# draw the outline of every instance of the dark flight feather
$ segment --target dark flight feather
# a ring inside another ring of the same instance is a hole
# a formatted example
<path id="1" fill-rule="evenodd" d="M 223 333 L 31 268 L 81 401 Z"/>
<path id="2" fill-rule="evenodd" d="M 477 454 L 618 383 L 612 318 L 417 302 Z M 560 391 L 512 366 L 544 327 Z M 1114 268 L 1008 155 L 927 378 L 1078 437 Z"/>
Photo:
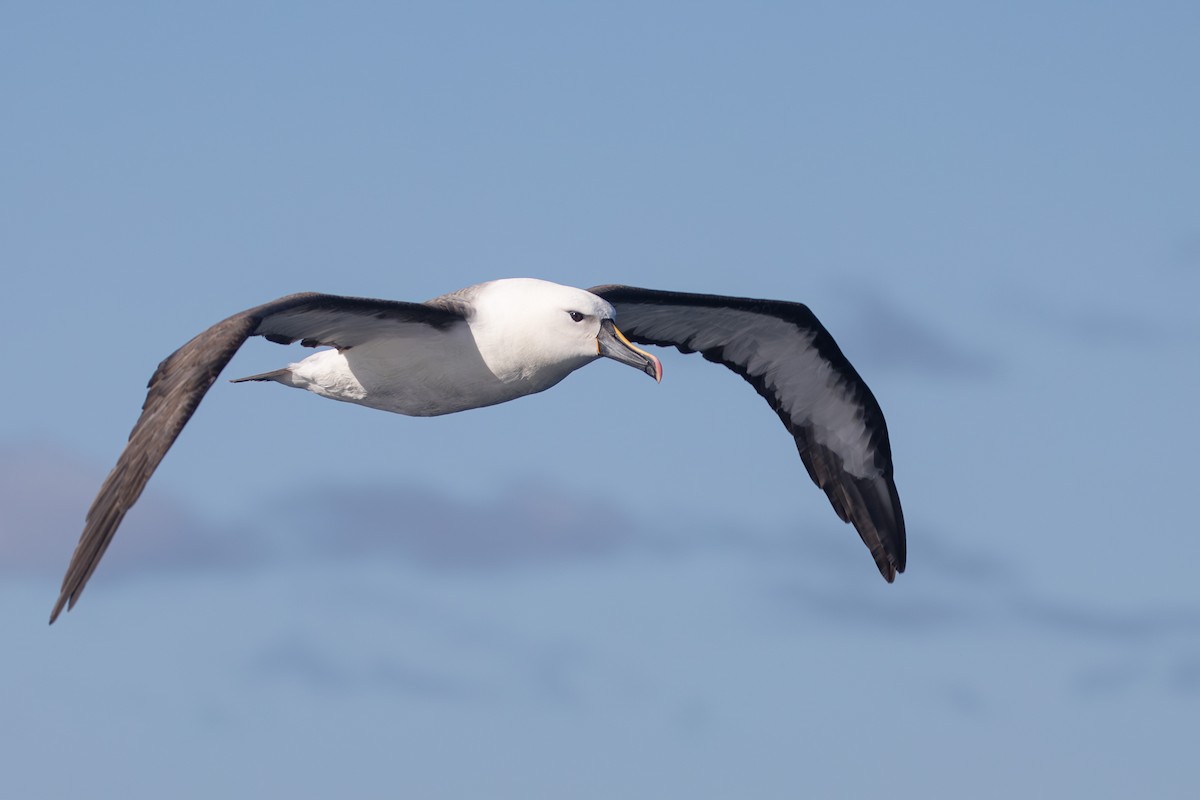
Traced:
<path id="1" fill-rule="evenodd" d="M 141 414 L 115 467 L 104 481 L 87 514 L 85 526 L 64 577 L 61 592 L 49 619 L 52 624 L 62 611 L 73 607 L 108 547 L 125 514 L 136 503 L 151 476 L 227 363 L 248 338 L 258 334 L 273 342 L 287 344 L 301 339 L 308 345 L 329 345 L 344 349 L 396 329 L 397 325 L 418 324 L 444 328 L 464 320 L 460 313 L 433 305 L 337 296 L 314 293 L 293 294 L 231 316 L 205 330 L 161 362 L 148 383 L 148 392 Z"/>
<path id="2" fill-rule="evenodd" d="M 873 394 L 816 316 L 805 305 L 787 302 L 649 290 L 610 284 L 589 289 L 616 307 L 618 328 L 634 343 L 674 347 L 684 353 L 700 352 L 705 359 L 724 365 L 747 380 L 770 405 L 792 436 L 811 479 L 825 492 L 839 518 L 853 525 L 870 551 L 882 576 L 890 583 L 906 566 L 906 536 L 903 515 L 894 479 L 890 444 L 883 414 Z"/>

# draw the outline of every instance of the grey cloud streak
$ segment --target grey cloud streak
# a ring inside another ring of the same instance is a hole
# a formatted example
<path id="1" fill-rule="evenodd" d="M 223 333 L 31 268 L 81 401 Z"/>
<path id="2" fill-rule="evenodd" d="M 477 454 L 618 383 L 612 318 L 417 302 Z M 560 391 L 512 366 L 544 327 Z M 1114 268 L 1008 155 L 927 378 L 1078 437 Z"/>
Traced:
<path id="1" fill-rule="evenodd" d="M 59 574 L 64 569 L 78 538 L 86 511 L 104 476 L 103 470 L 58 447 L 40 441 L 0 444 L 0 572 L 27 575 Z M 106 575 L 115 576 L 146 568 L 210 566 L 241 562 L 250 557 L 250 549 L 240 540 L 210 526 L 181 504 L 151 489 L 131 512 L 102 569 Z"/>
<path id="2" fill-rule="evenodd" d="M 383 555 L 441 568 L 490 568 L 564 558 L 600 556 L 624 548 L 638 535 L 634 524 L 619 511 L 598 501 L 572 496 L 549 486 L 517 485 L 487 500 L 457 500 L 442 492 L 407 486 L 352 487 L 316 485 L 262 500 L 259 508 L 250 510 L 247 523 L 234 531 L 208 522 L 185 505 L 150 487 L 128 516 L 105 560 L 101 573 L 112 576 L 148 569 L 264 563 L 277 551 L 319 554 L 325 557 Z M 56 446 L 43 442 L 0 445 L 0 571 L 28 574 L 54 574 L 64 568 L 78 537 L 86 511 L 104 476 L 102 469 Z"/>
<path id="3" fill-rule="evenodd" d="M 455 569 L 500 568 L 557 559 L 604 556 L 627 548 L 637 537 L 636 525 L 617 510 L 599 501 L 574 496 L 550 486 L 515 485 L 495 496 L 480 500 L 455 499 L 439 491 L 408 486 L 316 487 L 272 502 L 271 517 L 288 528 L 302 547 L 328 555 L 354 556 L 369 554 L 391 556 L 432 567 Z"/>
<path id="4" fill-rule="evenodd" d="M 893 370 L 927 375 L 971 379 L 991 376 L 1001 369 L 1002 361 L 997 355 L 962 342 L 960 338 L 940 329 L 884 295 L 862 285 L 849 285 L 838 290 L 848 306 L 847 318 L 850 324 L 837 326 L 833 333 L 854 363 L 869 371 Z"/>
<path id="5" fill-rule="evenodd" d="M 205 523 L 183 505 L 150 490 L 115 542 L 102 574 L 108 582 L 135 573 L 185 569 L 284 568 L 287 563 L 363 558 L 432 570 L 501 571 L 550 568 L 571 560 L 651 559 L 669 573 L 673 564 L 701 552 L 750 567 L 768 608 L 775 608 L 786 628 L 804 620 L 840 627 L 858 627 L 883 636 L 952 636 L 968 630 L 1019 630 L 1048 640 L 1103 644 L 1119 655 L 1136 649 L 1138 656 L 1178 652 L 1170 683 L 1185 695 L 1195 695 L 1197 673 L 1194 646 L 1200 639 L 1200 606 L 1115 603 L 1100 607 L 1086 600 L 1049 595 L 1030 582 L 1015 561 L 964 543 L 927 525 L 914 525 L 913 568 L 893 587 L 866 581 L 869 567 L 850 531 L 828 521 L 822 512 L 798 510 L 795 520 L 772 529 L 745 528 L 735 519 L 682 523 L 676 531 L 662 520 L 638 520 L 604 502 L 540 484 L 515 484 L 493 496 L 467 501 L 410 486 L 308 487 L 271 499 L 249 513 L 258 529 L 224 530 Z M 0 501 L 4 510 L 0 539 L 0 573 L 43 576 L 53 586 L 74 544 L 82 516 L 102 475 L 97 469 L 55 447 L 27 443 L 0 447 Z M 1094 674 L 1085 670 L 1080 684 L 1099 691 L 1124 684 L 1103 670 Z M 402 682 L 403 669 L 380 668 L 380 678 Z M 314 662 L 308 679 L 320 683 L 321 665 Z M 491 635 L 485 629 L 463 632 L 470 639 Z M 361 678 L 367 665 L 352 670 Z M 387 602 L 381 596 L 361 603 Z"/>
<path id="6" fill-rule="evenodd" d="M 486 690 L 465 679 L 449 675 L 444 671 L 408 663 L 391 654 L 355 658 L 343 653 L 331 653 L 302 638 L 296 636 L 280 639 L 263 647 L 250 666 L 250 674 L 255 678 L 275 684 L 282 680 L 295 680 L 313 689 L 332 693 L 385 691 L 454 701 L 479 700 L 486 696 Z"/>

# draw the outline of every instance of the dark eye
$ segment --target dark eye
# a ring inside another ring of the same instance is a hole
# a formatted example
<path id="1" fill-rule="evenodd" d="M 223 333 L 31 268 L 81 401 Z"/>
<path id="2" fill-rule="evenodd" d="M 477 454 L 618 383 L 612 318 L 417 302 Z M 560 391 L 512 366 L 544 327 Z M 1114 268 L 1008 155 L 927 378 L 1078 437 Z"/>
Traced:
<path id="1" fill-rule="evenodd" d="M 568 313 L 572 320 L 577 323 L 582 321 L 586 316 L 580 312 L 576 311 L 569 311 Z"/>

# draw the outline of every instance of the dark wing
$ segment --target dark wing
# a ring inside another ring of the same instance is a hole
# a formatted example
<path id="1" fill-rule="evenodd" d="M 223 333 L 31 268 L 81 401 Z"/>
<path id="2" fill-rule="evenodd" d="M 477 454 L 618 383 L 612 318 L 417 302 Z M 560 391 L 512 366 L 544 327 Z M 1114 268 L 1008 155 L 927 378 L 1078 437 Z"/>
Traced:
<path id="1" fill-rule="evenodd" d="M 796 303 L 648 290 L 624 286 L 599 286 L 590 290 L 616 307 L 618 328 L 634 343 L 673 346 L 684 353 L 699 352 L 708 360 L 722 364 L 743 377 L 765 398 L 794 437 L 799 453 L 813 481 L 825 492 L 841 520 L 852 523 L 871 552 L 883 577 L 890 582 L 906 567 L 906 541 L 903 514 L 894 481 L 890 445 L 884 416 L 872 393 L 823 326 L 806 306 Z"/>
<path id="2" fill-rule="evenodd" d="M 135 504 L 152 474 L 226 364 L 249 337 L 257 334 L 277 343 L 300 341 L 307 346 L 329 345 L 344 349 L 380 336 L 395 335 L 407 324 L 446 328 L 464 319 L 458 312 L 430 305 L 306 293 L 287 296 L 229 317 L 196 336 L 163 361 L 151 377 L 143 409 L 126 446 L 87 513 L 85 526 L 64 578 L 61 593 L 49 619 L 52 624 L 64 608 L 72 608 L 103 555 L 127 511 Z"/>

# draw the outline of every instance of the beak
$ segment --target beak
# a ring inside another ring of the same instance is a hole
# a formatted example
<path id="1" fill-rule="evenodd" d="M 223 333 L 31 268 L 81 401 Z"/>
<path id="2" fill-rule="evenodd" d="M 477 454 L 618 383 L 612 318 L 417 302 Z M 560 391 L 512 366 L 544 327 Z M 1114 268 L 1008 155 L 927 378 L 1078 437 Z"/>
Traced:
<path id="1" fill-rule="evenodd" d="M 637 368 L 660 382 L 662 378 L 662 365 L 656 357 L 634 346 L 616 327 L 611 319 L 606 319 L 601 322 L 600 332 L 597 337 L 598 354 Z"/>

